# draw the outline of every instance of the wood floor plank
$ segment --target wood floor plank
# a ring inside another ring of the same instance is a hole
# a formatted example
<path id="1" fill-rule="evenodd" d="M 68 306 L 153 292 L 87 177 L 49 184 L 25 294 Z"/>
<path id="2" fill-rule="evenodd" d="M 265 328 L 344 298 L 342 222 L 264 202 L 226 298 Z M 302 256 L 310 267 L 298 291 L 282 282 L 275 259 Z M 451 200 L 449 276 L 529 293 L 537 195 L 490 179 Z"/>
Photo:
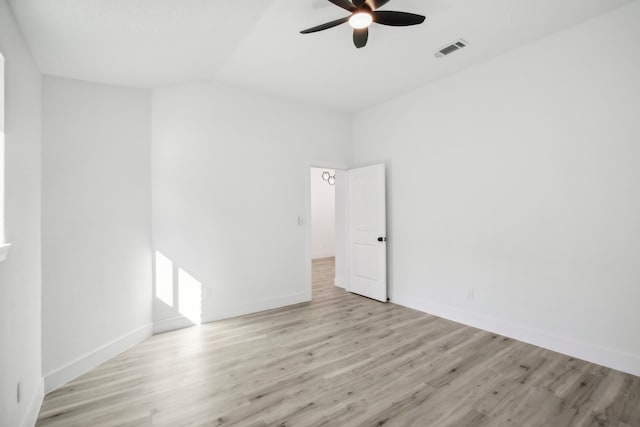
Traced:
<path id="1" fill-rule="evenodd" d="M 348 293 L 333 285 L 334 259 L 322 259 L 313 262 L 313 302 L 243 316 L 155 336 L 45 396 L 37 426 L 233 426 L 252 427 L 275 426 L 454 426 L 458 427 L 511 426 L 559 427 L 588 426 L 640 427 L 640 378 L 392 304 L 384 304 Z"/>

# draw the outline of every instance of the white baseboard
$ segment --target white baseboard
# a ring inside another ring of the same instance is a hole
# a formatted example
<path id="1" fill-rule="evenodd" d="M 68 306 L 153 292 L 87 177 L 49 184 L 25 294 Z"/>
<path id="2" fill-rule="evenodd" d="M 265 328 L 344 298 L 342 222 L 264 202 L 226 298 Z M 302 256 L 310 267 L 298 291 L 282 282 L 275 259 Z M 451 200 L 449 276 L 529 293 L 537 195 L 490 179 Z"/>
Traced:
<path id="1" fill-rule="evenodd" d="M 42 404 L 44 396 L 44 378 L 41 378 L 39 383 L 30 402 L 22 424 L 23 427 L 32 427 L 36 424 Z"/>
<path id="2" fill-rule="evenodd" d="M 311 301 L 310 291 L 301 293 L 291 294 L 240 305 L 229 307 L 205 307 L 201 317 L 202 323 L 206 323 L 240 316 L 283 307 L 300 303 Z M 155 322 L 153 328 L 154 334 L 180 329 L 194 325 L 193 322 L 183 317 L 173 317 L 175 318 L 160 320 Z"/>
<path id="3" fill-rule="evenodd" d="M 335 252 L 331 251 L 333 252 L 325 252 L 313 253 L 312 255 L 312 259 L 316 259 L 329 258 L 335 257 Z"/>
<path id="4" fill-rule="evenodd" d="M 411 300 L 393 299 L 394 303 L 463 324 L 495 333 L 557 352 L 631 374 L 640 377 L 640 356 L 634 355 L 556 335 L 552 333 L 530 328 L 507 321 L 447 305 L 418 298 L 411 298 Z"/>
<path id="5" fill-rule="evenodd" d="M 175 330 L 182 329 L 187 327 L 194 326 L 194 322 L 191 321 L 185 317 L 179 316 L 181 317 L 176 317 L 155 321 L 153 325 L 153 335 L 158 334 Z"/>
<path id="6" fill-rule="evenodd" d="M 204 323 L 235 317 L 288 306 L 310 301 L 311 299 L 309 292 L 303 292 L 301 293 L 291 294 L 278 297 L 232 307 L 219 307 L 208 310 L 201 316 Z"/>
<path id="7" fill-rule="evenodd" d="M 124 351 L 143 341 L 152 335 L 152 325 L 148 324 L 114 340 L 73 361 L 66 365 L 45 375 L 44 380 L 44 387 L 45 393 L 50 392 L 94 368 Z"/>
<path id="8" fill-rule="evenodd" d="M 342 277 L 337 277 L 337 276 L 334 278 L 334 282 L 335 286 L 340 287 L 346 289 L 346 280 Z"/>

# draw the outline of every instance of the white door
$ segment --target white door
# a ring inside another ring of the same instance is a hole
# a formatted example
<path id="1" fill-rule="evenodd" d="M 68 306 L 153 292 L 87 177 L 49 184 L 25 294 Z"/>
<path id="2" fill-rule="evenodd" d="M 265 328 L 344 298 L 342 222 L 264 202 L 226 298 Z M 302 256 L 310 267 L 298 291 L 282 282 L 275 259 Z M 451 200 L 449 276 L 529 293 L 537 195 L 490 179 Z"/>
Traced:
<path id="1" fill-rule="evenodd" d="M 381 301 L 387 302 L 386 265 L 386 223 L 385 166 L 381 164 L 347 171 L 349 187 L 348 195 L 349 253 L 349 270 L 348 291 Z"/>

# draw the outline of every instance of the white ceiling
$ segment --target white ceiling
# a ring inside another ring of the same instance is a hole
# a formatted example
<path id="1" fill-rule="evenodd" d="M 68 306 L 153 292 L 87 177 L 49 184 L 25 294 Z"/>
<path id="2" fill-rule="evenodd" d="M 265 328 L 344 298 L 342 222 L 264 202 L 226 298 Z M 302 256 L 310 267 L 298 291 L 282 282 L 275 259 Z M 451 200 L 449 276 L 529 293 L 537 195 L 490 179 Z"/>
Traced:
<path id="1" fill-rule="evenodd" d="M 632 1 L 630 0 L 393 0 L 382 9 L 424 14 L 428 19 L 421 26 L 396 28 L 372 24 L 368 46 L 359 50 L 353 46 L 350 27 L 346 24 L 319 33 L 300 35 L 299 30 L 342 17 L 349 13 L 323 0 L 9 0 L 27 41 L 43 73 L 52 75 L 120 85 L 149 88 L 210 79 L 344 111 L 356 111 L 433 81 Z M 467 40 L 471 46 L 444 59 L 435 59 L 432 52 L 459 38 Z"/>

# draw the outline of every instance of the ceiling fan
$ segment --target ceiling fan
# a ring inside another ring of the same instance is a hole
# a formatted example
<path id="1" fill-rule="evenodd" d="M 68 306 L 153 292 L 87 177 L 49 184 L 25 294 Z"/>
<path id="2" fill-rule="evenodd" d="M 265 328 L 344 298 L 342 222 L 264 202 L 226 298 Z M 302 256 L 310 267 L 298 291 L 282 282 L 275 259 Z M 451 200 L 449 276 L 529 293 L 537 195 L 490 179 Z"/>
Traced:
<path id="1" fill-rule="evenodd" d="M 410 13 L 393 11 L 379 11 L 378 9 L 391 0 L 327 0 L 332 3 L 350 12 L 352 15 L 307 29 L 301 31 L 302 34 L 306 34 L 325 30 L 339 25 L 348 22 L 354 30 L 353 35 L 353 40 L 356 47 L 361 48 L 367 44 L 368 36 L 368 28 L 372 22 L 384 25 L 395 26 L 408 26 L 421 24 L 425 21 L 425 16 Z"/>

